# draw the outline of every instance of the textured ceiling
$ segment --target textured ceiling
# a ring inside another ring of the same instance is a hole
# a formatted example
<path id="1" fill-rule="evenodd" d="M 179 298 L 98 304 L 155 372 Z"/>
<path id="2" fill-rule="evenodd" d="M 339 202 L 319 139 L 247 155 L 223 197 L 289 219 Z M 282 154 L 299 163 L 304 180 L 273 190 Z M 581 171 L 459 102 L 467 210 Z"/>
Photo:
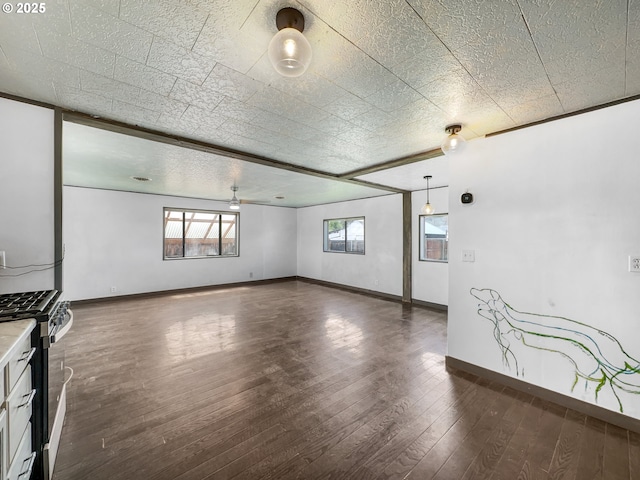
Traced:
<path id="1" fill-rule="evenodd" d="M 64 171 L 64 185 L 156 194 L 170 193 L 176 196 L 213 199 L 228 202 L 232 196 L 231 186 L 238 186 L 237 196 L 241 201 L 275 206 L 298 207 L 384 195 L 391 192 L 352 183 L 279 169 L 214 154 L 72 123 L 65 122 L 63 131 Z M 132 177 L 142 177 L 150 180 L 142 182 L 137 181 Z"/>
<path id="2" fill-rule="evenodd" d="M 463 0 L 447 2 L 432 0 L 159 0 L 47 0 L 45 14 L 0 14 L 0 91 L 95 116 L 195 140 L 338 176 L 358 175 L 360 169 L 438 148 L 444 136 L 444 126 L 454 121 L 464 124 L 462 133 L 468 140 L 485 134 L 640 94 L 640 0 Z M 278 77 L 268 61 L 265 49 L 275 32 L 275 13 L 285 5 L 300 9 L 306 17 L 305 33 L 314 51 L 310 68 L 301 78 Z M 385 175 L 375 177 L 383 184 Z"/>

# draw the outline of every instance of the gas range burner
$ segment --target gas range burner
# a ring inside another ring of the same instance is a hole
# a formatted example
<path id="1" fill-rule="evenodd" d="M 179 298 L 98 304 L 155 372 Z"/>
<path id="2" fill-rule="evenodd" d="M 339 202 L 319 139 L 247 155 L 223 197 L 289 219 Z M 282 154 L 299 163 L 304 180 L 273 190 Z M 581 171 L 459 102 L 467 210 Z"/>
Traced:
<path id="1" fill-rule="evenodd" d="M 58 290 L 45 290 L 40 291 L 6 294 L 0 295 L 0 321 L 5 321 L 42 315 L 46 313 L 54 306 L 59 294 Z"/>

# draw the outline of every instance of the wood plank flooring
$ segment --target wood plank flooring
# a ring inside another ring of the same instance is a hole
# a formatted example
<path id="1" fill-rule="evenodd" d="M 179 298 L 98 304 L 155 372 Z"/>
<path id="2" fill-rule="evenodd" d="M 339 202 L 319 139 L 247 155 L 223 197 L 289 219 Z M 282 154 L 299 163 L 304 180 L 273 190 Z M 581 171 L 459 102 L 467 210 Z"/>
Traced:
<path id="1" fill-rule="evenodd" d="M 351 479 L 523 479 L 640 479 L 640 435 L 462 372 L 447 372 L 444 365 L 447 314 L 299 281 L 275 283 L 74 305 L 75 328 L 65 337 L 67 364 L 75 370 L 68 392 L 68 412 L 53 480 Z"/>

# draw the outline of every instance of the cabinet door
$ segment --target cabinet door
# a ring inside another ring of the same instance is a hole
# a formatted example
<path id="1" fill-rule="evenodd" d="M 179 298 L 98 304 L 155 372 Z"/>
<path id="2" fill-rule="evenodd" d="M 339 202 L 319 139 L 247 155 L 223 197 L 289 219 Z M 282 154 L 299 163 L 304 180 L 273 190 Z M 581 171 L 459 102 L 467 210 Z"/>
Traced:
<path id="1" fill-rule="evenodd" d="M 15 349 L 13 354 L 9 360 L 7 371 L 7 393 L 11 392 L 20 377 L 28 365 L 37 348 L 31 346 L 31 339 L 28 335 Z"/>
<path id="2" fill-rule="evenodd" d="M 31 367 L 28 366 L 9 395 L 6 402 L 8 415 L 8 450 L 9 454 L 8 461 L 12 463 L 22 437 L 31 417 L 32 409 L 32 404 L 35 394 L 35 389 L 32 388 L 31 381 Z"/>
<path id="3" fill-rule="evenodd" d="M 30 479 L 36 455 L 36 452 L 33 452 L 31 446 L 31 424 L 29 423 L 27 428 L 24 433 L 21 440 L 15 456 L 7 475 L 7 480 L 19 480 Z"/>
<path id="4" fill-rule="evenodd" d="M 6 480 L 7 476 L 8 462 L 8 456 L 7 449 L 8 451 L 7 436 L 7 416 L 6 411 L 3 407 L 0 413 L 0 480 Z"/>

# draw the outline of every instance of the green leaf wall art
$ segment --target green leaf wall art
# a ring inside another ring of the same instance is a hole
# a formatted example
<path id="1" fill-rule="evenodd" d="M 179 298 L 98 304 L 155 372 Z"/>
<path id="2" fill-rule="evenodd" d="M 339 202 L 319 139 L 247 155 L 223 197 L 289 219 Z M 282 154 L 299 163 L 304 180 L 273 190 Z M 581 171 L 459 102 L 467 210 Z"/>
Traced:
<path id="1" fill-rule="evenodd" d="M 472 296 L 479 300 L 477 314 L 493 323 L 493 335 L 501 350 L 503 363 L 510 369 L 514 369 L 517 376 L 524 376 L 524 369 L 519 363 L 514 350 L 518 343 L 539 350 L 559 354 L 568 359 L 574 368 L 574 378 L 571 388 L 572 393 L 580 381 L 584 381 L 586 386 L 594 387 L 596 403 L 603 388 L 610 389 L 618 403 L 620 412 L 624 412 L 621 393 L 640 394 L 640 362 L 629 355 L 618 340 L 607 332 L 568 318 L 524 312 L 517 310 L 503 300 L 496 290 L 471 288 L 470 292 Z"/>

